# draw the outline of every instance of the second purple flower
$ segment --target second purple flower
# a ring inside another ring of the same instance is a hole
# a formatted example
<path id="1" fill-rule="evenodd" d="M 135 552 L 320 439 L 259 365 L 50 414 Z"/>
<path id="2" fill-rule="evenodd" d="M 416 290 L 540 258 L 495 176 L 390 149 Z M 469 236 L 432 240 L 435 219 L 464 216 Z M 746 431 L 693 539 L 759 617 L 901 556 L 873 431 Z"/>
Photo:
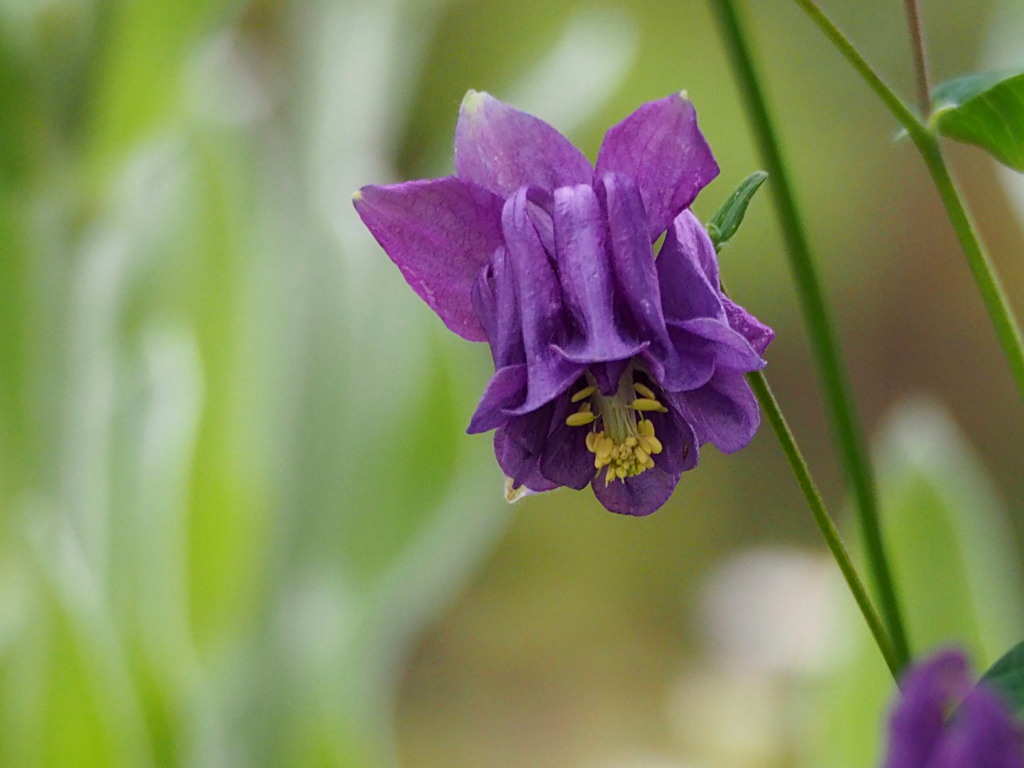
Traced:
<path id="1" fill-rule="evenodd" d="M 590 484 L 601 503 L 615 513 L 647 515 L 668 500 L 683 471 L 696 466 L 700 445 L 710 442 L 727 453 L 747 445 L 759 423 L 758 407 L 743 374 L 760 369 L 772 331 L 722 294 L 714 245 L 689 208 L 699 191 L 718 174 L 718 166 L 697 126 L 695 110 L 683 93 L 646 104 L 607 132 L 595 167 L 554 128 L 483 93 L 469 92 L 463 102 L 456 132 L 454 177 L 362 188 L 354 202 L 360 217 L 415 290 L 454 332 L 470 340 L 489 342 L 496 370 L 469 424 L 470 433 L 495 429 L 495 452 L 511 496 L 565 486 L 581 489 Z M 651 245 L 664 233 L 665 241 L 656 259 Z"/>

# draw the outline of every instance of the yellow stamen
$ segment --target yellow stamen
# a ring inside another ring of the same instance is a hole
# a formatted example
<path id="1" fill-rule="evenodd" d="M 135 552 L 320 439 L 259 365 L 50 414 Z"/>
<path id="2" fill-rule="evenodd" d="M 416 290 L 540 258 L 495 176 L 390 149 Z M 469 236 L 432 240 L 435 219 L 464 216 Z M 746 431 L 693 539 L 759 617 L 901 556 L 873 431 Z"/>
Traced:
<path id="1" fill-rule="evenodd" d="M 571 398 L 571 403 L 576 403 L 587 398 L 588 398 L 596 392 L 597 388 L 596 386 L 588 386 L 574 394 Z"/>
<path id="2" fill-rule="evenodd" d="M 642 396 L 642 397 L 656 401 L 657 399 L 656 395 L 650 388 L 639 382 L 634 382 L 633 385 L 634 390 Z"/>
<path id="3" fill-rule="evenodd" d="M 568 416 L 565 421 L 567 425 L 572 427 L 583 426 L 592 423 L 597 419 L 596 415 L 588 410 L 581 410 Z"/>
<path id="4" fill-rule="evenodd" d="M 668 412 L 667 408 L 655 399 L 649 398 L 636 398 L 630 405 L 630 407 L 638 411 L 649 411 Z"/>

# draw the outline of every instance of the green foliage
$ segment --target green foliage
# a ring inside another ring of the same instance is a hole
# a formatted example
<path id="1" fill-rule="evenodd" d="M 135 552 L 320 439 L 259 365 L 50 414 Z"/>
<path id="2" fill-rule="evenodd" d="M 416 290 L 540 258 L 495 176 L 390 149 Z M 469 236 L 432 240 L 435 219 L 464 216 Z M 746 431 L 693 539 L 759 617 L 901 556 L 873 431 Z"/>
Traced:
<path id="1" fill-rule="evenodd" d="M 982 677 L 983 681 L 997 689 L 1014 708 L 1018 714 L 1024 712 L 1024 642 L 1016 645 L 999 659 L 993 666 L 988 669 Z"/>
<path id="2" fill-rule="evenodd" d="M 1017 171 L 1024 171 L 1024 72 L 998 73 L 968 75 L 941 84 L 933 93 L 934 111 L 930 122 L 940 134 L 983 148 L 1001 162 Z"/>
<path id="3" fill-rule="evenodd" d="M 735 235 L 742 223 L 751 200 L 764 181 L 769 177 L 765 171 L 756 171 L 748 176 L 730 195 L 714 215 L 706 227 L 717 252 Z"/>

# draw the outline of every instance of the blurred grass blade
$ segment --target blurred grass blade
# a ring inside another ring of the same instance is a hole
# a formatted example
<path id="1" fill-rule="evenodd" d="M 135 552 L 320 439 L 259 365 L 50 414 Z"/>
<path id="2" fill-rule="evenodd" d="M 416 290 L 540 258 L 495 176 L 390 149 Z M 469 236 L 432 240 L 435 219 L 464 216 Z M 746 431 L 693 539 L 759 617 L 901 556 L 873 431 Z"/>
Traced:
<path id="1" fill-rule="evenodd" d="M 942 84 L 933 93 L 934 112 L 930 122 L 941 135 L 981 147 L 1010 168 L 1024 172 L 1024 72 L 1008 73 L 969 74 Z"/>
<path id="2" fill-rule="evenodd" d="M 750 202 L 754 195 L 762 184 L 768 177 L 768 173 L 763 171 L 756 171 L 748 176 L 730 195 L 714 215 L 707 226 L 708 233 L 715 245 L 716 252 L 720 250 L 736 233 L 744 218 Z"/>

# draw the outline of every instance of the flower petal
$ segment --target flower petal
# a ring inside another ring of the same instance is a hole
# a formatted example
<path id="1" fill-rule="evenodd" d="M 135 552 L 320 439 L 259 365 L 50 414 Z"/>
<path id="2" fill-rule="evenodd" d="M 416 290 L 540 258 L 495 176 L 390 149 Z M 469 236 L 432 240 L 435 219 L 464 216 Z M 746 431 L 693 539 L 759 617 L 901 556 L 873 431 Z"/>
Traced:
<path id="1" fill-rule="evenodd" d="M 660 508 L 670 497 L 679 480 L 680 475 L 668 472 L 656 465 L 655 467 L 635 476 L 616 480 L 606 484 L 603 475 L 597 477 L 592 481 L 591 486 L 599 502 L 608 510 L 615 513 L 636 516 L 646 516 Z"/>
<path id="2" fill-rule="evenodd" d="M 540 462 L 541 472 L 546 478 L 560 486 L 564 486 L 582 490 L 595 476 L 594 456 L 586 449 L 586 438 L 589 428 L 583 427 L 573 427 L 566 424 L 565 419 L 575 408 L 568 398 L 564 397 L 559 399 L 552 422 L 552 428 L 545 445 Z"/>
<path id="3" fill-rule="evenodd" d="M 762 355 L 774 337 L 773 329 L 762 323 L 743 308 L 733 302 L 726 296 L 722 296 L 722 302 L 730 326 L 746 338 L 748 342 L 758 354 Z"/>
<path id="4" fill-rule="evenodd" d="M 474 311 L 471 295 L 472 287 L 481 269 L 501 242 L 501 201 L 485 190 L 451 176 L 442 179 L 410 182 L 388 186 L 369 186 L 362 188 L 353 201 L 359 216 L 414 290 L 441 318 L 449 329 L 468 340 L 484 341 L 487 337 Z"/>
<path id="5" fill-rule="evenodd" d="M 979 685 L 970 692 L 947 724 L 947 733 L 943 742 L 930 761 L 929 768 L 1024 768 L 1024 753 L 1020 730 L 1004 704 L 995 693 Z"/>
<path id="6" fill-rule="evenodd" d="M 564 347 L 565 357 L 573 362 L 592 363 L 628 359 L 646 345 L 625 337 L 615 321 L 613 278 L 605 240 L 606 228 L 604 215 L 594 189 L 588 185 L 558 188 L 554 193 L 553 215 L 555 250 L 559 278 L 566 304 L 583 334 Z"/>
<path id="7" fill-rule="evenodd" d="M 685 93 L 677 93 L 660 100 L 647 103 L 607 132 L 597 160 L 597 177 L 610 173 L 621 173 L 634 179 L 639 188 L 647 215 L 649 239 L 653 242 L 682 210 L 689 207 L 701 189 L 717 176 L 719 168 L 697 124 L 696 113 Z"/>
<path id="8" fill-rule="evenodd" d="M 890 742 L 885 768 L 927 768 L 943 737 L 946 713 L 951 702 L 960 699 L 970 687 L 967 659 L 960 651 L 949 650 L 940 653 L 928 661 L 910 669 L 901 681 L 902 695 L 889 720 Z"/>
<path id="9" fill-rule="evenodd" d="M 725 323 L 716 319 L 699 317 L 677 323 L 669 323 L 670 328 L 676 328 L 712 343 L 716 368 L 742 372 L 760 370 L 766 363 L 743 336 Z"/>
<path id="10" fill-rule="evenodd" d="M 512 412 L 520 416 L 552 400 L 582 374 L 584 366 L 567 361 L 557 350 L 555 345 L 565 342 L 565 319 L 563 315 L 563 298 L 557 276 L 530 216 L 531 199 L 536 189 L 524 187 L 506 201 L 503 212 L 502 223 L 518 300 L 528 375 L 528 390 L 525 402 Z"/>
<path id="11" fill-rule="evenodd" d="M 687 211 L 675 219 L 668 231 L 665 241 L 656 261 L 661 299 L 666 319 L 672 321 L 688 320 L 695 317 L 707 317 L 725 319 L 726 315 L 717 286 L 717 268 L 713 246 L 704 229 L 692 214 Z M 713 280 L 708 274 L 708 268 L 713 265 Z"/>
<path id="12" fill-rule="evenodd" d="M 505 366 L 497 370 L 488 384 L 467 429 L 467 433 L 474 434 L 488 431 L 498 427 L 508 421 L 512 414 L 512 410 L 522 403 L 525 398 L 527 390 L 527 367 L 523 364 Z"/>
<path id="13" fill-rule="evenodd" d="M 709 442 L 725 453 L 732 453 L 747 445 L 759 426 L 760 418 L 757 402 L 743 374 L 731 372 L 717 372 L 707 384 L 697 390 L 674 393 L 665 391 L 664 396 L 685 418 L 692 426 L 701 444 Z"/>
<path id="14" fill-rule="evenodd" d="M 455 139 L 455 162 L 458 177 L 476 184 L 502 197 L 507 197 L 521 187 L 530 185 L 551 191 L 561 186 L 592 183 L 593 169 L 586 157 L 555 129 L 540 119 L 515 109 L 485 93 L 470 90 L 461 104 Z"/>
<path id="15" fill-rule="evenodd" d="M 481 272 L 474 285 L 472 295 L 474 309 L 487 335 L 496 369 L 526 361 L 522 335 L 521 323 L 515 291 L 515 284 L 507 251 L 503 245 L 495 250 L 490 263 Z"/>
<path id="16" fill-rule="evenodd" d="M 541 455 L 550 427 L 555 407 L 552 402 L 545 406 L 527 414 L 513 418 L 495 431 L 494 446 L 496 460 L 506 476 L 511 479 L 513 487 L 524 486 L 535 493 L 554 489 L 557 485 L 548 480 L 541 474 L 539 465 Z"/>
<path id="17" fill-rule="evenodd" d="M 630 178 L 617 174 L 607 174 L 598 179 L 597 192 L 607 215 L 612 270 L 615 280 L 617 307 L 620 315 L 632 321 L 632 328 L 636 337 L 648 341 L 650 346 L 640 354 L 659 383 L 671 387 L 672 383 L 663 381 L 667 360 L 673 353 L 661 308 L 659 283 L 651 245 L 647 237 L 643 206 L 638 189 Z"/>
<path id="18" fill-rule="evenodd" d="M 697 466 L 699 458 L 699 442 L 691 425 L 683 419 L 678 412 L 671 408 L 668 414 L 652 413 L 646 415 L 654 425 L 656 435 L 663 445 L 663 452 L 654 457 L 657 466 L 668 473 L 678 475 Z"/>

